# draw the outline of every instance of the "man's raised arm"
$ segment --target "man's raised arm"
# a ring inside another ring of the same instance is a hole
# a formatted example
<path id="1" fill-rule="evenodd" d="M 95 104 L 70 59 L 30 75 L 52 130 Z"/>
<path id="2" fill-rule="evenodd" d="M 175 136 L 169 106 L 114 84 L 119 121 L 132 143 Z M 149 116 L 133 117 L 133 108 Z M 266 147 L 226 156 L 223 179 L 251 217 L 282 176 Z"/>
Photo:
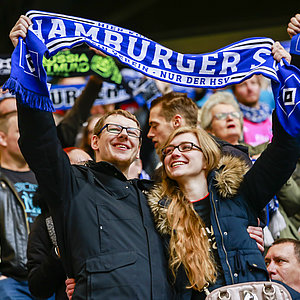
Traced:
<path id="1" fill-rule="evenodd" d="M 19 101 L 22 96 L 17 92 L 18 117 L 20 136 L 19 142 L 20 148 L 25 158 L 31 169 L 35 174 L 40 188 L 51 201 L 50 205 L 60 202 L 61 196 L 63 192 L 64 188 L 67 184 L 70 172 L 70 164 L 66 154 L 63 151 L 59 140 L 57 136 L 57 132 L 52 113 L 27 107 Z M 17 46 L 19 37 L 25 38 L 31 22 L 29 18 L 25 16 L 21 16 L 10 32 L 10 37 L 14 46 Z"/>

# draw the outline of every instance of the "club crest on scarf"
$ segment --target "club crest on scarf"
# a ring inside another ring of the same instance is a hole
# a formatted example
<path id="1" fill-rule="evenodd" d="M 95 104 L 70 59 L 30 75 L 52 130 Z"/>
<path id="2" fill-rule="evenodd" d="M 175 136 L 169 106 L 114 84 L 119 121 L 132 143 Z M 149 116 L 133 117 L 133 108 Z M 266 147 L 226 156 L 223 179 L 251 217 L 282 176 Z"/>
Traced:
<path id="1" fill-rule="evenodd" d="M 289 129 L 295 125 L 289 122 L 296 120 L 295 116 L 300 113 L 297 103 L 297 94 L 293 89 L 299 88 L 299 82 L 292 76 L 298 68 L 278 66 L 271 53 L 271 49 L 274 42 L 272 39 L 260 37 L 246 39 L 232 44 L 223 48 L 207 54 L 182 54 L 171 50 L 133 31 L 105 23 L 65 15 L 36 11 L 29 11 L 26 15 L 32 20 L 33 24 L 28 32 L 26 39 L 26 52 L 23 56 L 13 54 L 18 51 L 18 46 L 13 53 L 12 60 L 23 60 L 22 65 L 33 72 L 27 74 L 22 67 L 12 63 L 12 73 L 10 78 L 3 87 L 20 95 L 20 99 L 27 104 L 40 109 L 49 110 L 53 109 L 47 87 L 46 74 L 39 57 L 45 55 L 48 59 L 62 49 L 69 48 L 84 43 L 118 59 L 122 63 L 150 77 L 183 86 L 209 88 L 219 88 L 238 83 L 256 74 L 262 74 L 275 82 L 273 89 L 274 95 L 277 100 L 277 106 L 281 108 L 280 122 L 285 120 L 284 124 L 290 127 L 286 131 L 300 136 L 300 130 L 296 132 Z M 42 97 L 42 101 L 32 95 L 37 92 Z M 299 43 L 292 41 L 295 45 L 295 52 L 299 47 Z M 37 75 L 40 80 L 39 84 L 32 75 Z M 38 60 L 39 68 L 34 64 Z M 27 80 L 19 80 L 22 76 Z M 32 61 L 26 55 L 30 54 Z M 281 103 L 279 99 L 284 99 Z"/>
<path id="2" fill-rule="evenodd" d="M 300 73 L 299 69 L 289 64 L 284 60 L 284 62 L 278 65 L 278 75 L 279 83 L 274 81 L 273 80 L 272 85 L 275 101 L 276 99 L 276 110 L 278 118 L 282 125 L 289 134 L 293 136 L 300 136 L 300 105 L 300 89 L 299 91 L 300 83 Z"/>
<path id="3" fill-rule="evenodd" d="M 21 41 L 20 46 L 20 58 L 19 65 L 22 69 L 23 68 L 24 73 L 29 74 L 27 75 L 32 76 L 39 79 L 40 81 L 39 73 L 40 75 L 40 67 L 38 63 L 38 55 L 40 54 L 34 51 L 28 50 L 28 52 L 24 51 L 25 43 L 22 39 Z"/>
<path id="4" fill-rule="evenodd" d="M 300 55 L 300 34 L 299 34 L 295 36 L 294 36 L 291 41 L 291 46 L 290 53 L 298 55 Z"/>

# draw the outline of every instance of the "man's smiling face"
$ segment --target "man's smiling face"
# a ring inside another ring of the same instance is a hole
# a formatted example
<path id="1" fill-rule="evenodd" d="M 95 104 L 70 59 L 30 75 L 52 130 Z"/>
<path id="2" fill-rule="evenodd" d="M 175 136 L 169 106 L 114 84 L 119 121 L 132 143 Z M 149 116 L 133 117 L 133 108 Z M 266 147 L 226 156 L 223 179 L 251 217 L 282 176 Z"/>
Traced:
<path id="1" fill-rule="evenodd" d="M 119 134 L 115 134 L 107 131 L 106 127 L 98 136 L 94 135 L 92 138 L 92 145 L 95 152 L 96 157 L 96 161 L 105 161 L 111 163 L 120 169 L 122 172 L 127 171 L 130 165 L 138 155 L 140 147 L 140 139 L 135 137 L 129 136 L 124 128 Z M 138 128 L 137 123 L 135 121 L 125 117 L 125 116 L 113 114 L 108 117 L 105 121 L 104 126 L 109 123 L 110 124 L 116 124 L 121 126 L 126 127 Z"/>

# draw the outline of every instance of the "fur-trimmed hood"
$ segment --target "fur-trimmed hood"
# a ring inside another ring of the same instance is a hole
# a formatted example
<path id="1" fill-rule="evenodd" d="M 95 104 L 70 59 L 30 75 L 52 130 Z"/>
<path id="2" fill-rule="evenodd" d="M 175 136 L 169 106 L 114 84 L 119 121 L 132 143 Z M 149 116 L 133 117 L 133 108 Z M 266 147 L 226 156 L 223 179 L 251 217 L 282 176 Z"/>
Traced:
<path id="1" fill-rule="evenodd" d="M 219 193 L 221 197 L 226 198 L 230 198 L 236 195 L 245 173 L 248 171 L 249 167 L 245 161 L 237 157 L 229 155 L 225 155 L 221 158 L 215 173 L 215 186 Z M 168 204 L 168 199 L 162 199 L 162 190 L 160 185 L 156 185 L 148 194 L 148 202 L 154 216 L 157 228 L 161 234 L 169 234 L 169 227 L 167 223 L 167 218 L 166 216 Z"/>

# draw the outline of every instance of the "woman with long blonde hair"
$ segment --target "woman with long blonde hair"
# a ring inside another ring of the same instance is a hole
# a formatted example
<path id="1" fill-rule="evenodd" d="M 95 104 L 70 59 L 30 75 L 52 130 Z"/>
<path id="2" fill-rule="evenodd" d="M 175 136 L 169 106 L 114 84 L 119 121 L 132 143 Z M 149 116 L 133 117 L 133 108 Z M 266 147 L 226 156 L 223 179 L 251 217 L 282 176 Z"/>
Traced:
<path id="1" fill-rule="evenodd" d="M 169 257 L 169 264 L 179 299 L 204 299 L 207 292 L 221 286 L 243 282 L 269 280 L 263 257 L 255 242 L 249 235 L 247 231 L 247 226 L 258 226 L 256 217 L 272 196 L 290 176 L 300 153 L 300 146 L 298 141 L 287 134 L 283 129 L 275 116 L 274 121 L 275 131 L 273 141 L 250 170 L 243 159 L 229 155 L 221 154 L 218 146 L 210 135 L 202 129 L 185 127 L 177 129 L 170 137 L 161 151 L 161 158 L 163 165 L 163 171 L 162 182 L 153 189 L 149 196 L 149 203 L 155 219 L 157 228 L 167 242 Z"/>

